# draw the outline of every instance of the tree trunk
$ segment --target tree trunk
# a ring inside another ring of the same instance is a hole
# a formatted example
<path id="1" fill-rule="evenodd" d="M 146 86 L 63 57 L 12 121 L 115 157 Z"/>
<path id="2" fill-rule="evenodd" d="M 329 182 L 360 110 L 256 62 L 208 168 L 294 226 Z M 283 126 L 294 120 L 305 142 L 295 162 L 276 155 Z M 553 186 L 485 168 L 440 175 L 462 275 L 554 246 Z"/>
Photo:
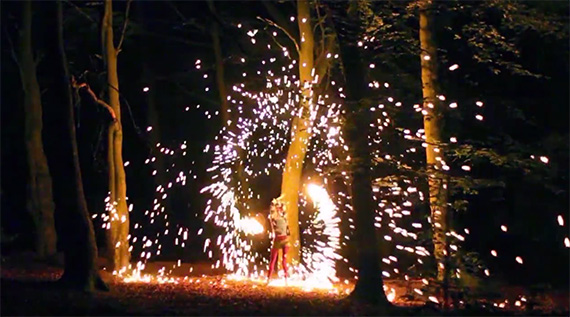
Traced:
<path id="1" fill-rule="evenodd" d="M 160 153 L 158 148 L 155 146 L 160 142 L 162 134 L 160 115 L 156 101 L 156 82 L 154 73 L 147 62 L 150 58 L 148 56 L 147 48 L 143 45 L 141 53 L 145 59 L 142 61 L 143 73 L 143 81 L 151 88 L 147 93 L 147 121 L 150 126 L 152 126 L 152 132 L 149 136 L 151 151 L 156 159 L 155 162 L 151 162 L 152 166 L 156 171 L 156 175 L 154 179 L 154 188 L 156 188 L 160 185 L 164 186 L 168 183 L 167 170 L 164 154 Z M 161 207 L 168 211 L 170 210 L 170 195 L 163 199 L 160 197 L 160 203 Z M 162 194 L 155 193 L 155 197 L 158 196 L 162 197 Z"/>
<path id="2" fill-rule="evenodd" d="M 57 178 L 66 180 L 54 187 L 57 192 L 56 198 L 58 220 L 64 224 L 61 230 L 62 243 L 65 260 L 64 273 L 60 280 L 66 286 L 87 291 L 92 291 L 96 289 L 109 290 L 98 273 L 97 260 L 98 254 L 93 225 L 88 210 L 84 194 L 78 154 L 70 80 L 63 40 L 63 25 L 62 2 L 58 1 L 50 5 L 55 11 L 50 20 L 55 25 L 53 34 L 55 38 L 51 42 L 56 44 L 57 48 L 52 49 L 55 61 L 59 57 L 59 64 L 55 75 L 58 80 L 54 88 L 56 99 L 54 112 L 66 122 L 62 125 L 58 125 L 54 134 L 60 136 L 63 146 L 63 151 L 57 154 L 57 161 L 63 161 L 60 168 L 54 170 L 54 175 L 60 173 Z"/>
<path id="3" fill-rule="evenodd" d="M 433 24 L 431 14 L 432 0 L 422 0 L 419 13 L 420 23 L 420 29 L 419 33 L 421 50 L 421 73 L 423 100 L 423 109 L 428 112 L 424 117 L 424 127 L 427 146 L 426 151 L 431 219 L 433 234 L 434 254 L 437 264 L 437 278 L 440 282 L 444 281 L 446 273 L 445 261 L 446 253 L 447 211 L 447 181 L 441 174 L 443 165 L 437 160 L 437 156 L 443 159 L 443 155 L 438 153 L 441 148 L 442 109 L 437 94 L 438 85 L 437 70 L 437 50 L 431 29 Z"/>
<path id="4" fill-rule="evenodd" d="M 311 84 L 313 80 L 312 71 L 314 67 L 314 40 L 309 5 L 308 0 L 297 0 L 297 17 L 300 36 L 299 69 L 299 76 L 301 84 L 302 98 L 300 108 L 301 112 L 300 116 L 294 119 L 291 130 L 291 136 L 292 140 L 288 150 L 285 166 L 283 173 L 281 191 L 287 212 L 287 219 L 291 234 L 292 246 L 288 260 L 295 264 L 300 262 L 300 237 L 298 207 L 298 200 L 304 159 L 310 142 L 312 121 L 310 119 L 310 111 L 313 101 L 313 91 Z"/>
<path id="5" fill-rule="evenodd" d="M 25 136 L 25 142 L 27 153 L 28 174 L 27 187 L 27 197 L 26 208 L 32 217 L 35 228 L 35 252 L 43 258 L 55 255 L 56 251 L 56 235 L 54 217 L 54 207 L 52 191 L 52 182 L 42 142 L 42 130 L 43 126 L 42 115 L 42 106 L 40 90 L 36 75 L 36 63 L 33 56 L 32 39 L 32 16 L 31 1 L 24 1 L 23 6 L 19 38 L 19 52 L 18 61 L 20 68 L 20 75 L 24 92 Z"/>
<path id="6" fill-rule="evenodd" d="M 230 104 L 227 98 L 228 97 L 225 80 L 225 71 L 223 55 L 220 43 L 220 36 L 218 23 L 214 17 L 210 30 L 215 60 L 216 78 L 221 106 L 222 120 L 222 127 L 226 126 L 231 131 L 237 135 L 240 131 L 237 131 L 237 119 L 239 115 L 237 111 L 231 113 Z M 232 176 L 232 187 L 236 190 L 235 195 L 238 210 L 243 212 L 248 207 L 247 202 L 249 191 L 249 183 L 246 176 L 245 170 L 246 152 L 241 148 L 237 148 L 238 158 L 235 168 L 236 172 Z M 212 15 L 216 18 L 216 12 L 213 0 L 208 0 L 208 6 Z"/>
<path id="7" fill-rule="evenodd" d="M 219 28 L 218 23 L 214 17 L 212 21 L 210 29 L 210 35 L 212 40 L 212 44 L 214 51 L 215 62 L 216 68 L 216 79 L 221 105 L 220 111 L 223 122 L 222 126 L 227 124 L 228 120 L 232 120 L 229 111 L 229 104 L 227 98 L 226 85 L 225 87 L 224 62 L 220 42 Z M 208 6 L 211 13 L 215 18 L 216 14 L 216 13 L 213 1 L 212 0 L 208 0 Z"/>
<path id="8" fill-rule="evenodd" d="M 340 9 L 335 24 L 339 37 L 340 56 L 344 67 L 346 87 L 346 120 L 344 128 L 350 155 L 352 204 L 355 217 L 355 237 L 357 248 L 358 279 L 351 296 L 357 299 L 380 304 L 386 307 L 390 305 L 386 297 L 383 287 L 383 281 L 381 273 L 379 247 L 374 224 L 375 208 L 373 198 L 370 172 L 371 162 L 367 129 L 370 125 L 372 117 L 368 113 L 372 100 L 367 96 L 366 71 L 360 51 L 355 45 L 357 37 L 360 33 L 361 23 L 356 10 L 348 12 L 344 9 Z"/>
<path id="9" fill-rule="evenodd" d="M 147 109 L 146 116 L 147 124 L 152 127 L 152 131 L 149 135 L 150 150 L 152 155 L 157 159 L 150 163 L 153 169 L 157 172 L 153 182 L 155 189 L 160 185 L 165 186 L 167 183 L 167 170 L 165 160 L 165 156 L 161 154 L 156 146 L 161 140 L 163 133 L 161 121 L 161 115 L 158 108 L 156 95 L 158 87 L 157 86 L 156 75 L 154 70 L 149 63 L 153 58 L 149 43 L 144 38 L 137 44 L 140 48 L 140 62 L 142 65 L 142 81 L 150 88 L 146 95 Z M 148 21 L 147 16 L 147 5 L 136 6 L 139 21 Z M 170 195 L 165 198 L 160 200 L 160 206 L 166 210 L 170 210 Z M 152 27 L 143 23 L 143 27 Z M 155 191 L 155 197 L 160 196 Z"/>
<path id="10" fill-rule="evenodd" d="M 112 7 L 112 0 L 105 0 L 105 11 L 103 19 L 102 37 L 103 43 L 105 61 L 107 68 L 107 76 L 109 104 L 115 113 L 117 119 L 109 126 L 108 133 L 108 153 L 110 203 L 112 206 L 110 211 L 110 226 L 107 237 L 108 255 L 112 270 L 117 271 L 128 269 L 130 258 L 128 235 L 129 231 L 129 217 L 126 199 L 126 178 L 122 154 L 122 144 L 123 134 L 121 120 L 119 93 L 119 85 L 117 69 L 117 57 L 119 52 L 115 47 L 113 38 Z"/>
<path id="11" fill-rule="evenodd" d="M 146 93 L 147 97 L 147 122 L 152 128 L 152 133 L 150 133 L 149 138 L 152 152 L 157 152 L 156 144 L 160 143 L 162 132 L 160 121 L 160 116 L 156 102 L 156 84 L 154 72 L 151 69 L 147 62 L 150 59 L 146 58 L 142 63 L 143 71 L 143 80 L 151 89 Z M 155 155 L 156 160 L 152 165 L 157 172 L 155 179 L 155 186 L 166 184 L 167 180 L 166 175 L 166 165 L 164 161 L 164 156 L 160 154 Z M 166 208 L 168 197 L 160 203 Z M 143 46 L 143 54 L 146 55 L 145 49 Z"/>

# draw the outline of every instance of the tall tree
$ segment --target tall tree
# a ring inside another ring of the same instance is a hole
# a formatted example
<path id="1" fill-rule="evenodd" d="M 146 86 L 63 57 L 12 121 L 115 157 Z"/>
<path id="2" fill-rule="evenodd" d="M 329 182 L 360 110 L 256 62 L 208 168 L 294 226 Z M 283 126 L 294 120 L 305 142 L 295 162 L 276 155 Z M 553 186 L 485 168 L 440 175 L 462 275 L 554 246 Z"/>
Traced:
<path id="1" fill-rule="evenodd" d="M 157 85 L 155 78 L 156 76 L 152 68 L 148 62 L 150 60 L 148 48 L 145 44 L 139 44 L 142 46 L 141 51 L 141 56 L 144 60 L 142 62 L 142 79 L 147 86 L 151 89 L 146 93 L 147 99 L 147 111 L 146 116 L 148 125 L 152 127 L 152 133 L 149 134 L 150 149 L 156 159 L 155 161 L 151 163 L 156 173 L 156 177 L 154 178 L 155 188 L 159 186 L 164 186 L 167 182 L 167 169 L 164 155 L 158 151 L 156 144 L 160 143 L 163 132 L 160 113 L 157 103 L 156 91 Z M 160 204 L 164 209 L 168 210 L 170 206 L 170 197 L 167 197 L 161 200 Z"/>
<path id="2" fill-rule="evenodd" d="M 157 144 L 160 143 L 164 134 L 161 113 L 159 110 L 157 95 L 158 88 L 156 79 L 157 75 L 155 70 L 150 63 L 153 58 L 151 47 L 147 37 L 140 36 L 140 42 L 136 43 L 141 48 L 139 53 L 142 70 L 142 81 L 149 89 L 146 93 L 147 110 L 146 113 L 147 124 L 152 127 L 152 132 L 148 136 L 151 154 L 157 159 L 150 163 L 156 171 L 156 176 L 154 179 L 154 188 L 167 183 L 167 169 L 164 155 L 158 152 Z M 135 7 L 136 11 L 137 19 L 143 28 L 151 28 L 146 24 L 150 20 L 147 18 L 152 3 L 148 2 Z M 169 210 L 170 204 L 170 197 L 166 196 L 160 203 L 165 210 Z"/>
<path id="3" fill-rule="evenodd" d="M 346 90 L 346 102 L 345 129 L 350 156 L 351 190 L 353 210 L 355 214 L 355 237 L 358 250 L 357 255 L 358 279 L 352 294 L 355 298 L 381 304 L 385 307 L 391 306 L 384 293 L 380 262 L 379 246 L 374 224 L 375 212 L 372 190 L 370 148 L 368 138 L 369 134 L 363 127 L 369 128 L 372 117 L 368 114 L 372 101 L 367 90 L 366 75 L 366 67 L 363 63 L 362 52 L 356 45 L 363 29 L 363 20 L 360 15 L 364 2 L 357 1 L 346 5 L 338 5 L 334 20 L 335 27 L 338 31 L 338 41 L 345 78 Z"/>
<path id="4" fill-rule="evenodd" d="M 36 62 L 34 58 L 32 42 L 32 6 L 31 1 L 23 1 L 19 37 L 19 47 L 17 61 L 20 71 L 20 76 L 24 92 L 25 136 L 25 142 L 27 153 L 28 176 L 27 183 L 27 198 L 26 207 L 32 218 L 35 228 L 35 250 L 41 258 L 56 254 L 56 235 L 54 217 L 54 206 L 52 194 L 52 182 L 42 142 L 42 105 L 40 89 L 36 74 Z"/>
<path id="5" fill-rule="evenodd" d="M 444 281 L 447 271 L 445 264 L 447 242 L 446 235 L 448 224 L 448 194 L 447 181 L 441 172 L 442 168 L 443 150 L 440 146 L 442 140 L 441 131 L 443 123 L 442 107 L 437 95 L 438 86 L 437 67 L 437 48 L 432 30 L 433 26 L 432 0 L 420 0 L 419 5 L 419 29 L 421 68 L 421 74 L 424 116 L 423 120 L 427 146 L 426 151 L 426 157 L 429 191 L 429 200 L 432 228 L 432 238 L 434 246 L 434 254 L 437 264 L 437 281 Z"/>
<path id="6" fill-rule="evenodd" d="M 300 108 L 300 115 L 293 120 L 291 131 L 291 142 L 288 149 L 287 156 L 282 178 L 281 192 L 287 211 L 287 218 L 292 237 L 291 260 L 297 264 L 300 260 L 300 237 L 298 207 L 298 200 L 304 159 L 310 142 L 311 134 L 311 127 L 312 123 L 310 117 L 311 108 L 313 103 L 313 93 L 312 84 L 313 78 L 312 73 L 314 66 L 314 39 L 311 19 L 309 2 L 306 0 L 297 0 L 297 20 L 300 40 L 298 65 L 299 69 L 299 74 L 302 96 Z"/>
<path id="7" fill-rule="evenodd" d="M 320 15 L 319 3 L 302 0 L 298 0 L 296 4 L 297 14 L 297 31 L 287 27 L 287 21 L 271 3 L 267 2 L 263 3 L 268 12 L 277 23 L 269 21 L 271 25 L 275 26 L 286 33 L 289 38 L 293 41 L 298 58 L 297 59 L 302 96 L 300 102 L 298 115 L 291 124 L 291 142 L 288 149 L 282 177 L 281 194 L 287 209 L 287 217 L 293 243 L 288 260 L 294 263 L 299 263 L 301 256 L 298 201 L 305 156 L 311 140 L 313 123 L 311 116 L 317 96 L 325 92 L 326 84 L 324 79 L 329 72 L 331 65 L 330 54 L 336 44 L 334 33 L 324 25 L 331 22 L 326 17 Z M 313 23 L 311 16 L 311 11 L 314 7 L 318 20 Z"/>
<path id="8" fill-rule="evenodd" d="M 221 41 L 220 26 L 221 20 L 217 14 L 216 9 L 212 0 L 208 0 L 208 5 L 212 18 L 210 33 L 215 62 L 216 80 L 218 93 L 221 106 L 221 110 L 222 126 L 226 126 L 231 132 L 238 133 L 237 119 L 238 112 L 231 110 L 226 87 L 225 68 Z M 246 153 L 240 148 L 237 149 L 239 159 L 236 163 L 236 172 L 232 177 L 233 187 L 235 191 L 236 200 L 239 210 L 244 211 L 248 208 L 247 201 L 250 193 L 249 184 L 245 171 L 245 167 Z"/>
<path id="9" fill-rule="evenodd" d="M 455 242 L 453 237 L 445 236 L 445 232 L 451 229 L 453 211 L 467 208 L 466 195 L 476 194 L 479 187 L 495 187 L 495 192 L 502 187 L 498 176 L 504 179 L 509 168 L 526 169 L 530 167 L 525 161 L 531 153 L 542 153 L 539 148 L 524 150 L 520 143 L 522 133 L 519 124 L 515 125 L 517 132 L 507 132 L 512 125 L 506 122 L 525 120 L 521 107 L 531 99 L 523 96 L 523 102 L 517 102 L 513 96 L 507 93 L 511 88 L 519 87 L 533 77 L 542 77 L 528 61 L 536 44 L 531 51 L 523 45 L 530 38 L 548 38 L 548 43 L 561 36 L 560 18 L 552 15 L 546 17 L 538 5 L 514 1 L 491 1 L 465 2 L 459 1 L 419 1 L 379 3 L 374 10 L 383 20 L 375 35 L 376 43 L 368 45 L 376 50 L 377 71 L 394 77 L 402 91 L 401 98 L 411 100 L 422 95 L 425 116 L 420 126 L 424 128 L 427 148 L 423 158 L 414 159 L 414 170 L 421 171 L 419 175 L 428 179 L 433 239 L 439 281 L 443 282 L 446 277 L 445 271 L 454 269 L 445 264 L 446 259 L 453 266 L 463 260 L 454 252 L 455 259 L 447 259 L 445 246 Z M 444 92 L 448 100 L 471 100 L 485 91 L 484 103 L 502 105 L 494 109 L 486 122 L 496 121 L 495 127 L 485 127 L 485 133 L 476 133 L 466 125 L 473 121 L 472 108 L 464 107 L 449 112 L 437 97 Z M 444 165 L 460 166 L 458 162 L 467 162 L 475 172 L 443 172 Z M 410 117 L 405 111 L 396 120 L 410 124 Z M 447 71 L 438 70 L 437 65 L 458 64 Z M 459 136 L 459 143 L 444 142 Z M 419 58 L 418 63 L 408 63 L 411 58 Z M 419 20 L 415 27 L 406 22 Z M 466 276 L 465 270 L 461 269 L 461 276 Z M 479 167 L 489 163 L 495 166 Z M 541 177 L 541 183 L 546 184 L 545 179 Z M 536 129 L 531 135 L 538 136 Z M 520 90 L 514 93 L 521 97 Z M 434 19 L 434 15 L 442 18 Z"/>
<path id="10" fill-rule="evenodd" d="M 102 25 L 102 40 L 104 60 L 107 68 L 107 79 L 108 103 L 115 113 L 116 119 L 108 128 L 108 163 L 110 203 L 110 225 L 107 238 L 108 256 L 113 270 L 127 269 L 130 261 L 130 256 L 128 236 L 129 232 L 129 215 L 126 198 L 127 187 L 122 152 L 123 135 L 119 94 L 119 84 L 117 66 L 117 58 L 124 40 L 126 23 L 128 22 L 128 9 L 131 1 L 127 2 L 127 10 L 122 34 L 118 45 L 115 46 L 114 40 L 112 0 L 105 0 L 105 7 Z"/>
<path id="11" fill-rule="evenodd" d="M 219 23 L 217 19 L 216 9 L 212 0 L 208 0 L 207 4 L 211 14 L 214 18 L 212 19 L 212 23 L 210 27 L 210 34 L 213 48 L 214 52 L 216 75 L 216 81 L 221 104 L 221 116 L 224 126 L 231 119 L 229 109 L 229 103 L 227 99 L 227 95 L 226 88 L 224 70 L 224 59 L 222 54 L 222 50 L 220 40 Z"/>
<path id="12" fill-rule="evenodd" d="M 58 168 L 53 169 L 54 177 L 64 181 L 58 182 L 54 188 L 56 200 L 58 222 L 62 223 L 60 235 L 64 254 L 64 273 L 60 280 L 66 286 L 87 291 L 92 291 L 96 289 L 109 290 L 99 275 L 97 264 L 98 251 L 93 227 L 85 198 L 79 161 L 75 127 L 74 111 L 67 60 L 64 48 L 62 2 L 58 1 L 49 4 L 50 43 L 54 46 L 49 52 L 59 63 L 54 67 L 56 80 L 54 87 L 54 107 L 53 114 L 66 122 L 64 124 L 54 125 L 54 133 L 62 143 L 62 150 L 53 161 L 60 163 Z"/>

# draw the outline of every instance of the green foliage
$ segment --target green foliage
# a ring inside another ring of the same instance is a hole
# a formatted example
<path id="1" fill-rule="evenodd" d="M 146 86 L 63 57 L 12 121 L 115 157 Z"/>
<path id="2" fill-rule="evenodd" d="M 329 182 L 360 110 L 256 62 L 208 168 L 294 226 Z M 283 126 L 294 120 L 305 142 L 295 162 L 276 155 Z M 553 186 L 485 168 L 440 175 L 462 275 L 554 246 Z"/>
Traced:
<path id="1" fill-rule="evenodd" d="M 553 96 L 542 96 L 531 101 L 521 93 L 521 89 L 536 88 L 531 83 L 542 84 L 551 80 L 554 71 L 538 64 L 555 55 L 539 55 L 540 46 L 556 48 L 568 53 L 568 4 L 541 4 L 532 2 L 489 0 L 476 2 L 454 1 L 436 1 L 434 31 L 438 47 L 440 91 L 448 100 L 442 103 L 446 123 L 441 127 L 444 138 L 457 137 L 457 143 L 446 142 L 438 145 L 445 153 L 444 158 L 451 170 L 437 172 L 440 176 L 448 179 L 450 208 L 456 212 L 475 211 L 469 204 L 476 199 L 475 195 L 504 202 L 504 196 L 515 184 L 544 189 L 552 195 L 567 195 L 567 185 L 568 135 L 552 133 L 537 117 L 542 103 L 552 100 Z M 404 182 L 414 182 L 425 195 L 427 191 L 427 174 L 421 136 L 414 135 L 414 130 L 422 127 L 421 117 L 408 108 L 411 103 L 421 103 L 420 66 L 418 36 L 417 1 L 391 1 L 371 2 L 357 1 L 353 6 L 359 8 L 368 26 L 362 40 L 366 55 L 376 67 L 368 70 L 371 80 L 390 83 L 390 89 L 377 89 L 377 101 L 387 105 L 383 109 L 392 120 L 382 131 L 382 144 L 373 145 L 373 173 L 376 185 L 388 197 L 390 188 L 403 187 Z M 477 254 L 461 251 L 453 255 L 454 266 L 463 271 L 456 285 L 466 290 L 481 286 L 483 263 Z M 426 237 L 419 243 L 429 248 L 431 231 L 425 229 Z M 385 101 L 390 96 L 405 106 L 397 107 Z M 446 104 L 458 101 L 458 109 L 447 109 Z M 454 64 L 459 64 L 459 71 L 450 72 L 447 67 Z M 474 121 L 474 114 L 484 114 L 485 121 Z M 486 105 L 480 109 L 474 105 L 476 100 L 482 100 Z M 408 140 L 401 140 L 406 129 L 411 130 Z M 404 156 L 400 155 L 410 146 L 417 148 L 414 153 L 406 151 Z M 427 200 L 416 202 L 424 208 Z M 541 161 L 543 156 L 550 158 L 547 163 Z M 430 272 L 422 271 L 419 275 L 428 276 Z M 431 268 L 428 263 L 422 270 Z"/>
<path id="2" fill-rule="evenodd" d="M 531 69 L 526 65 L 521 57 L 522 39 L 532 34 L 536 34 L 546 40 L 567 40 L 568 33 L 564 15 L 559 12 L 548 10 L 531 2 L 505 0 L 488 0 L 476 2 L 450 1 L 440 3 L 437 7 L 438 14 L 448 16 L 449 25 L 440 25 L 440 37 L 452 37 L 456 42 L 457 47 L 467 47 L 466 53 L 470 55 L 475 62 L 486 68 L 495 75 L 505 72 L 518 76 L 543 77 L 544 74 Z M 441 33 L 449 32 L 448 36 Z"/>
<path id="3" fill-rule="evenodd" d="M 469 204 L 468 200 L 462 199 L 455 199 L 451 204 L 451 208 L 452 206 L 453 210 L 460 211 L 467 211 L 468 205 Z"/>

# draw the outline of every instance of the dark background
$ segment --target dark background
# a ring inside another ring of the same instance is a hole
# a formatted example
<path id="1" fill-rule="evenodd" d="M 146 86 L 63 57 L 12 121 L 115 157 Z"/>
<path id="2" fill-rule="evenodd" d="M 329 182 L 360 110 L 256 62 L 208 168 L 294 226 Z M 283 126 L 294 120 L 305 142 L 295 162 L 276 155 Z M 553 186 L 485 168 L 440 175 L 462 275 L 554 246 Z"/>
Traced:
<path id="1" fill-rule="evenodd" d="M 464 248 L 479 252 L 491 272 L 515 283 L 547 283 L 557 286 L 568 286 L 568 249 L 563 247 L 563 238 L 568 235 L 568 145 L 569 96 L 568 32 L 565 39 L 554 40 L 529 32 L 519 39 L 521 63 L 534 71 L 546 74 L 546 78 L 521 77 L 505 72 L 495 75 L 472 61 L 466 49 L 441 33 L 439 37 L 445 58 L 461 65 L 460 74 L 445 78 L 446 87 L 460 100 L 474 98 L 485 102 L 485 128 L 457 122 L 449 124 L 459 138 L 481 139 L 502 133 L 523 144 L 547 153 L 556 176 L 543 183 L 528 180 L 529 176 L 519 172 L 499 172 L 506 185 L 503 189 L 489 188 L 471 197 L 468 211 L 457 216 L 457 221 L 472 229 Z M 129 202 L 135 205 L 131 222 L 144 222 L 143 210 L 151 209 L 155 186 L 151 167 L 143 162 L 157 152 L 146 129 L 149 98 L 153 98 L 158 106 L 162 145 L 174 148 L 187 139 L 188 153 L 186 157 L 166 157 L 165 163 L 176 165 L 168 179 L 180 169 L 191 170 L 198 180 L 188 180 L 186 187 L 174 189 L 170 195 L 172 227 L 181 224 L 195 232 L 203 226 L 201 216 L 206 201 L 199 191 L 208 180 L 205 171 L 212 157 L 201 152 L 206 144 L 211 143 L 221 125 L 217 118 L 207 119 L 205 112 L 220 110 L 215 84 L 214 60 L 209 33 L 209 24 L 218 19 L 222 22 L 221 39 L 226 68 L 226 82 L 237 82 L 241 74 L 237 59 L 240 55 L 254 59 L 262 57 L 262 50 L 252 48 L 235 24 L 254 25 L 262 32 L 263 24 L 255 19 L 257 15 L 268 16 L 264 6 L 254 1 L 214 1 L 219 17 L 211 16 L 205 1 L 167 2 L 135 1 L 132 5 L 126 40 L 118 59 L 124 135 L 124 161 L 131 164 L 126 167 Z M 15 20 L 19 13 L 19 3 L 2 1 L 1 165 L 2 235 L 17 236 L 16 243 L 3 247 L 3 253 L 31 249 L 31 220 L 25 209 L 26 164 L 23 137 L 23 98 L 18 69 L 11 55 L 11 44 L 16 38 Z M 106 125 L 109 120 L 107 111 L 84 99 L 76 108 L 77 134 L 86 196 L 90 212 L 97 215 L 103 212 L 106 193 Z M 102 8 L 101 2 L 73 2 L 93 19 L 95 24 L 77 12 L 76 7 L 64 5 L 66 47 L 71 71 L 76 77 L 88 71 L 84 77 L 97 94 L 104 85 L 103 62 L 95 55 L 100 54 L 99 24 Z M 183 251 L 165 244 L 164 259 L 205 260 L 201 250 L 204 236 L 213 235 L 215 228 L 207 228 L 207 234 L 197 238 L 191 234 L 190 247 Z M 60 106 L 44 99 L 44 144 L 51 168 L 57 168 L 58 140 L 49 136 L 49 126 L 63 123 L 50 115 L 50 108 Z M 397 72 L 387 72 L 382 76 L 390 81 L 400 99 L 418 100 L 418 86 L 410 87 Z M 45 18 L 39 2 L 34 4 L 34 45 L 38 53 L 44 48 L 41 24 Z M 37 67 L 40 86 L 49 86 L 51 61 L 43 59 Z M 398 67 L 418 79 L 419 61 L 400 58 Z M 117 1 L 114 5 L 117 40 L 122 25 L 125 3 Z M 274 177 L 264 180 L 271 196 L 277 196 L 280 180 Z M 278 5 L 286 17 L 296 12 L 292 2 Z M 567 24 L 568 4 L 553 4 Z M 555 217 L 561 213 L 564 217 L 566 225 L 559 228 Z M 103 239 L 99 221 L 94 220 L 99 240 Z M 524 258 L 525 265 L 519 265 L 513 260 L 518 254 Z M 194 64 L 199 58 L 204 68 L 197 71 Z M 492 259 L 489 249 L 496 249 L 500 256 Z M 500 224 L 508 224 L 508 234 L 500 231 Z M 547 182 L 557 187 L 556 191 L 544 189 Z M 151 89 L 147 94 L 142 90 L 147 86 Z M 212 88 L 209 93 L 204 92 L 205 86 Z M 210 75 L 207 79 L 202 78 L 203 73 Z M 483 174 L 493 170 L 475 172 Z M 66 180 L 54 179 L 54 183 Z"/>

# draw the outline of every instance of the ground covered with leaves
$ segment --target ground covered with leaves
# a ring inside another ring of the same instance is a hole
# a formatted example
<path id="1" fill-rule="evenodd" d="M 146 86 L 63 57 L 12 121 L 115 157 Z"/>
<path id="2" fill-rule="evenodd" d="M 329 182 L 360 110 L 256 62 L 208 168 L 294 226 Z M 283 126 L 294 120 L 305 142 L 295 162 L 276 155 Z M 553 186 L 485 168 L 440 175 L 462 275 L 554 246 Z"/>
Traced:
<path id="1" fill-rule="evenodd" d="M 55 282 L 63 272 L 59 266 L 35 262 L 21 263 L 3 260 L 1 286 L 1 315 L 130 315 L 300 315 L 386 315 L 385 311 L 377 307 L 356 302 L 343 295 L 326 291 L 306 291 L 292 287 L 273 287 L 247 281 L 231 281 L 220 275 L 204 275 L 199 268 L 177 284 L 172 283 L 140 282 L 127 283 L 103 272 L 104 279 L 109 283 L 110 291 L 90 294 L 60 289 Z M 568 315 L 568 304 L 556 295 L 549 296 L 551 307 L 547 310 L 513 310 L 491 307 L 473 307 L 458 311 L 444 312 L 433 305 L 402 303 L 396 309 L 389 312 L 390 315 L 530 315 L 540 314 L 547 315 Z"/>

